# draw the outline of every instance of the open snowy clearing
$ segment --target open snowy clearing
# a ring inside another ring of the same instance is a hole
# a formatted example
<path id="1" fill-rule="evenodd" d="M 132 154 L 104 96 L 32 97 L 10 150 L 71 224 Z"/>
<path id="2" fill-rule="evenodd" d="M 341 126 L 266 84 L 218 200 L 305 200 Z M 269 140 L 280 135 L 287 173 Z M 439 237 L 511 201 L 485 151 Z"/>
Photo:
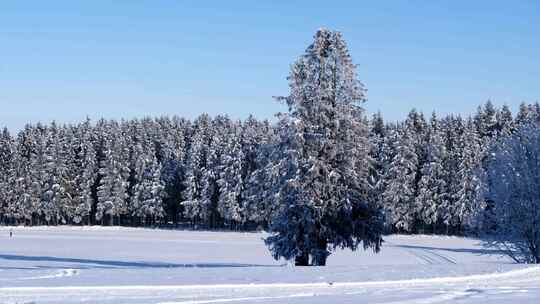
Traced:
<path id="1" fill-rule="evenodd" d="M 200 232 L 121 228 L 83 227 L 43 227 L 25 228 L 15 227 L 13 238 L 9 238 L 9 228 L 0 228 L 0 303 L 261 303 L 439 303 L 452 302 L 475 303 L 506 303 L 511 302 L 538 303 L 540 296 L 540 268 L 514 264 L 491 249 L 482 248 L 477 240 L 464 238 L 423 236 L 388 236 L 381 253 L 340 251 L 329 258 L 327 267 L 307 268 L 289 267 L 282 261 L 273 261 L 261 239 L 265 235 L 258 233 Z"/>

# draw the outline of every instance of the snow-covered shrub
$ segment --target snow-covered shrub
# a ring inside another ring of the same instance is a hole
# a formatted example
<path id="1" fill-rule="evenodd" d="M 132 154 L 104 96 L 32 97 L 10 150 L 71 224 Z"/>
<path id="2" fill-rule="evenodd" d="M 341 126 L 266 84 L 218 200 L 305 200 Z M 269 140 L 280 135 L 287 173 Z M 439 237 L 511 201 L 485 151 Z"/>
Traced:
<path id="1" fill-rule="evenodd" d="M 531 124 L 521 128 L 512 135 L 506 136 L 493 146 L 489 159 L 486 180 L 487 191 L 486 195 L 488 224 L 486 229 L 490 236 L 491 244 L 498 247 L 513 258 L 516 262 L 525 263 L 540 263 L 540 124 Z"/>

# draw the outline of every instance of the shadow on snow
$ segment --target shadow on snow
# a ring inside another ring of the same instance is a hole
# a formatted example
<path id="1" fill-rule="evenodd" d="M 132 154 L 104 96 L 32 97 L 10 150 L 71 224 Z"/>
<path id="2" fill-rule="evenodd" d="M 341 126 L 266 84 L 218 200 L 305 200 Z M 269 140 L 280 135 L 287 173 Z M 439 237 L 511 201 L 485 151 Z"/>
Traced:
<path id="1" fill-rule="evenodd" d="M 406 245 L 390 245 L 393 247 L 405 248 L 410 249 L 417 249 L 433 251 L 433 250 L 453 252 L 460 253 L 469 253 L 483 255 L 503 255 L 505 251 L 493 249 L 484 249 L 462 248 L 452 248 L 432 247 L 428 246 Z"/>
<path id="2" fill-rule="evenodd" d="M 252 267 L 281 267 L 281 265 L 267 265 L 253 264 L 231 263 L 171 263 L 149 262 L 142 261 L 142 262 L 119 261 L 109 260 L 101 260 L 59 257 L 45 256 L 35 256 L 13 255 L 0 254 L 0 259 L 15 261 L 28 261 L 51 262 L 86 264 L 88 268 L 94 268 L 87 265 L 89 264 L 97 266 L 96 269 L 100 266 L 118 267 L 137 268 L 229 268 Z M 0 267 L 1 269 L 5 267 Z"/>

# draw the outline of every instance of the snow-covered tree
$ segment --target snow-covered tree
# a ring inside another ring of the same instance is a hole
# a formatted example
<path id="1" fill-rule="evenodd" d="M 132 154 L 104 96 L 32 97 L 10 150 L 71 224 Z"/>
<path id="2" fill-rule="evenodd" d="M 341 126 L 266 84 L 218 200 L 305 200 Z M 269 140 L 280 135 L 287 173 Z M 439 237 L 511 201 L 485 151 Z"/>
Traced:
<path id="1" fill-rule="evenodd" d="M 268 176 L 266 170 L 271 158 L 276 155 L 273 146 L 276 141 L 274 131 L 274 127 L 267 121 L 257 121 L 252 115 L 243 122 L 240 143 L 241 154 L 243 158 L 241 161 L 241 176 L 243 187 L 239 202 L 241 206 L 243 224 L 254 222 L 266 226 L 271 215 L 267 212 L 272 209 L 268 203 L 270 200 L 266 197 L 270 193 L 268 190 L 272 183 L 265 180 Z"/>
<path id="2" fill-rule="evenodd" d="M 462 147 L 460 140 L 464 132 L 464 124 L 463 119 L 459 116 L 455 116 L 451 115 L 444 118 L 441 122 L 441 126 L 446 153 L 443 159 L 444 177 L 447 188 L 447 199 L 440 202 L 437 207 L 441 222 L 444 227 L 444 233 L 448 234 L 454 231 L 450 228 L 453 228 L 460 225 L 459 218 L 459 208 L 457 204 L 461 189 L 462 182 L 458 175 L 460 163 L 462 159 Z"/>
<path id="3" fill-rule="evenodd" d="M 250 174 L 246 184 L 245 198 L 242 203 L 246 219 L 250 221 L 255 222 L 267 227 L 270 221 L 276 214 L 279 205 L 275 203 L 276 199 L 275 194 L 278 190 L 283 174 L 288 171 L 280 172 L 286 169 L 284 162 L 288 160 L 287 156 L 289 140 L 288 133 L 290 124 L 286 117 L 278 120 L 277 125 L 269 132 L 267 141 L 263 143 L 258 147 L 256 157 L 253 159 L 255 170 Z"/>
<path id="4" fill-rule="evenodd" d="M 384 180 L 386 165 L 388 154 L 386 150 L 387 130 L 380 112 L 374 114 L 370 123 L 369 141 L 371 144 L 370 158 L 371 162 L 369 174 L 369 181 L 370 185 L 369 194 L 370 200 L 377 204 L 382 203 L 382 195 L 384 187 Z"/>
<path id="5" fill-rule="evenodd" d="M 161 177 L 161 167 L 154 156 L 153 158 L 145 158 L 143 161 L 143 165 L 142 174 L 139 181 L 136 185 L 134 190 L 134 194 L 132 198 L 132 215 L 143 219 L 145 223 L 149 222 L 155 223 L 156 219 L 163 217 L 164 213 L 163 204 L 164 186 Z"/>
<path id="6" fill-rule="evenodd" d="M 208 163 L 209 146 L 211 138 L 210 134 L 212 125 L 212 119 L 206 114 L 198 117 L 194 123 L 186 161 L 186 172 L 185 189 L 182 196 L 184 200 L 181 203 L 184 209 L 184 215 L 193 221 L 198 222 L 205 218 L 205 209 L 202 204 L 202 200 L 205 174 Z"/>
<path id="7" fill-rule="evenodd" d="M 497 112 L 496 116 L 497 124 L 497 131 L 499 136 L 508 134 L 512 132 L 514 128 L 513 119 L 512 113 L 511 112 L 508 106 L 506 104 L 502 106 L 502 108 Z"/>
<path id="8" fill-rule="evenodd" d="M 446 156 L 446 151 L 438 120 L 434 112 L 428 129 L 427 139 L 426 154 L 427 158 L 421 170 L 422 176 L 418 187 L 419 189 L 415 204 L 418 216 L 423 223 L 434 226 L 440 219 L 439 206 L 444 204 L 448 199 L 447 188 L 443 163 Z"/>
<path id="9" fill-rule="evenodd" d="M 220 206 L 220 198 L 224 198 L 221 187 L 219 182 L 223 167 L 222 161 L 226 160 L 224 156 L 228 151 L 227 142 L 231 136 L 232 124 L 231 120 L 226 116 L 217 116 L 212 123 L 211 132 L 209 136 L 209 141 L 206 165 L 204 169 L 201 181 L 202 189 L 200 203 L 202 213 L 201 216 L 212 229 L 221 225 L 223 221 L 222 214 L 226 213 L 223 205 Z M 221 200 L 222 204 L 225 201 Z"/>
<path id="10" fill-rule="evenodd" d="M 500 142 L 495 143 L 491 151 L 486 178 L 488 187 L 485 199 L 493 201 L 493 208 L 491 212 L 491 231 L 488 231 L 492 237 L 492 244 L 498 247 L 518 262 L 525 263 L 540 263 L 540 131 L 540 127 L 536 123 L 520 128 L 515 135 L 507 135 Z"/>
<path id="11" fill-rule="evenodd" d="M 493 104 L 489 99 L 483 107 L 479 107 L 474 119 L 478 134 L 483 138 L 485 137 L 490 138 L 494 137 L 497 133 L 497 110 Z"/>
<path id="12" fill-rule="evenodd" d="M 0 220 L 14 215 L 10 210 L 10 202 L 12 199 L 12 189 L 10 184 L 12 180 L 17 178 L 15 172 L 14 162 L 16 158 L 15 142 L 6 127 L 0 134 Z"/>
<path id="13" fill-rule="evenodd" d="M 60 156 L 63 152 L 60 145 L 57 126 L 53 123 L 50 128 L 39 123 L 35 128 L 29 127 L 30 141 L 28 178 L 30 182 L 29 193 L 35 215 L 38 223 L 55 224 L 61 219 L 61 206 L 65 193 L 63 186 L 66 169 L 65 164 L 59 164 L 59 169 L 55 168 L 56 164 L 61 162 Z"/>
<path id="14" fill-rule="evenodd" d="M 518 128 L 521 126 L 528 125 L 536 120 L 535 119 L 535 115 L 534 110 L 531 105 L 527 105 L 526 103 L 521 103 L 519 107 L 519 110 L 517 114 L 515 119 L 515 123 Z"/>
<path id="15" fill-rule="evenodd" d="M 244 188 L 244 182 L 242 174 L 244 163 L 244 157 L 241 145 L 240 128 L 240 124 L 235 124 L 230 129 L 225 139 L 226 146 L 221 156 L 219 178 L 217 182 L 219 187 L 218 210 L 223 218 L 228 221 L 234 221 L 240 224 L 244 219 L 244 214 L 241 201 Z"/>
<path id="16" fill-rule="evenodd" d="M 74 149 L 76 154 L 76 160 L 74 163 L 76 167 L 72 168 L 75 175 L 75 192 L 73 198 L 75 207 L 73 221 L 75 224 L 83 223 L 85 218 L 88 224 L 92 223 L 91 212 L 94 201 L 93 193 L 99 169 L 97 161 L 97 154 L 94 147 L 94 136 L 91 124 L 88 118 L 82 125 L 77 128 L 77 133 L 76 138 L 72 143 L 72 149 Z"/>
<path id="17" fill-rule="evenodd" d="M 469 119 L 459 140 L 460 159 L 456 176 L 458 181 L 460 182 L 456 198 L 455 207 L 456 205 L 455 213 L 457 216 L 457 220 L 463 229 L 473 228 L 477 225 L 476 221 L 478 212 L 481 212 L 481 197 L 483 186 L 481 181 L 483 174 L 482 160 L 484 157 L 485 150 L 471 120 Z"/>
<path id="18" fill-rule="evenodd" d="M 114 122 L 105 123 L 101 122 L 100 130 L 103 143 L 103 159 L 100 160 L 99 168 L 100 182 L 97 191 L 97 202 L 96 219 L 103 222 L 108 218 L 109 224 L 113 224 L 115 217 L 120 222 L 120 216 L 128 212 L 127 200 L 128 196 L 127 188 L 128 184 L 129 170 L 128 149 L 126 144 L 125 137 L 121 135 L 121 131 L 119 125 Z"/>
<path id="19" fill-rule="evenodd" d="M 158 159 L 162 166 L 162 172 L 161 177 L 164 184 L 164 195 L 163 199 L 164 209 L 168 221 L 172 221 L 175 225 L 183 214 L 183 206 L 179 203 L 184 201 L 183 195 L 186 187 L 185 183 L 187 151 L 187 144 L 189 141 L 189 132 L 191 128 L 191 121 L 174 116 L 171 120 L 166 117 L 162 117 L 157 120 L 162 136 L 161 148 L 156 151 Z"/>
<path id="20" fill-rule="evenodd" d="M 413 231 L 416 218 L 417 217 L 415 205 L 415 185 L 418 168 L 418 159 L 415 150 L 414 135 L 411 130 L 404 128 L 400 128 L 388 134 L 395 150 L 394 155 L 389 165 L 389 168 L 385 176 L 385 188 L 382 197 L 389 223 L 398 230 L 410 232 Z"/>
<path id="21" fill-rule="evenodd" d="M 54 223 L 58 223 L 67 224 L 74 216 L 74 211 L 75 207 L 73 203 L 73 197 L 75 194 L 75 176 L 71 166 L 74 162 L 75 156 L 70 146 L 73 136 L 65 126 L 57 127 L 54 123 L 51 128 L 49 137 L 50 143 L 47 144 L 47 170 L 50 179 L 49 186 L 46 194 L 51 196 L 50 198 L 58 212 L 57 219 Z"/>
<path id="22" fill-rule="evenodd" d="M 361 244 L 366 248 L 373 248 L 376 252 L 380 248 L 383 222 L 380 210 L 368 202 L 368 153 L 370 148 L 367 141 L 368 129 L 360 105 L 365 99 L 363 85 L 357 80 L 356 67 L 352 61 L 341 33 L 322 29 L 315 34 L 315 40 L 293 66 L 289 78 L 290 96 L 282 98 L 289 107 L 288 131 L 285 139 L 285 156 L 277 165 L 282 176 L 275 190 L 275 203 L 279 205 L 279 210 L 270 227 L 272 235 L 265 240 L 275 258 L 295 259 L 297 265 L 307 265 L 311 255 L 311 265 L 324 265 L 333 248 L 344 247 L 355 249 Z"/>

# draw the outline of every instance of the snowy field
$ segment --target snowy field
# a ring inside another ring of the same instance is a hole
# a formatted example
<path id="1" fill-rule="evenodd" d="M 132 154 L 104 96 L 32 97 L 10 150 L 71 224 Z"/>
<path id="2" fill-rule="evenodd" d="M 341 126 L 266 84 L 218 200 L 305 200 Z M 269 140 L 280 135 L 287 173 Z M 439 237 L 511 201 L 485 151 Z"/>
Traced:
<path id="1" fill-rule="evenodd" d="M 508 259 L 498 256 L 496 251 L 480 247 L 478 240 L 450 237 L 414 236 L 388 236 L 381 253 L 340 251 L 330 256 L 327 267 L 294 268 L 272 259 L 261 240 L 264 235 L 259 233 L 199 232 L 121 228 L 81 227 L 55 227 L 13 228 L 14 237 L 9 239 L 9 228 L 0 228 L 0 303 L 236 303 L 467 303 L 540 303 L 540 268 L 514 264 Z"/>

